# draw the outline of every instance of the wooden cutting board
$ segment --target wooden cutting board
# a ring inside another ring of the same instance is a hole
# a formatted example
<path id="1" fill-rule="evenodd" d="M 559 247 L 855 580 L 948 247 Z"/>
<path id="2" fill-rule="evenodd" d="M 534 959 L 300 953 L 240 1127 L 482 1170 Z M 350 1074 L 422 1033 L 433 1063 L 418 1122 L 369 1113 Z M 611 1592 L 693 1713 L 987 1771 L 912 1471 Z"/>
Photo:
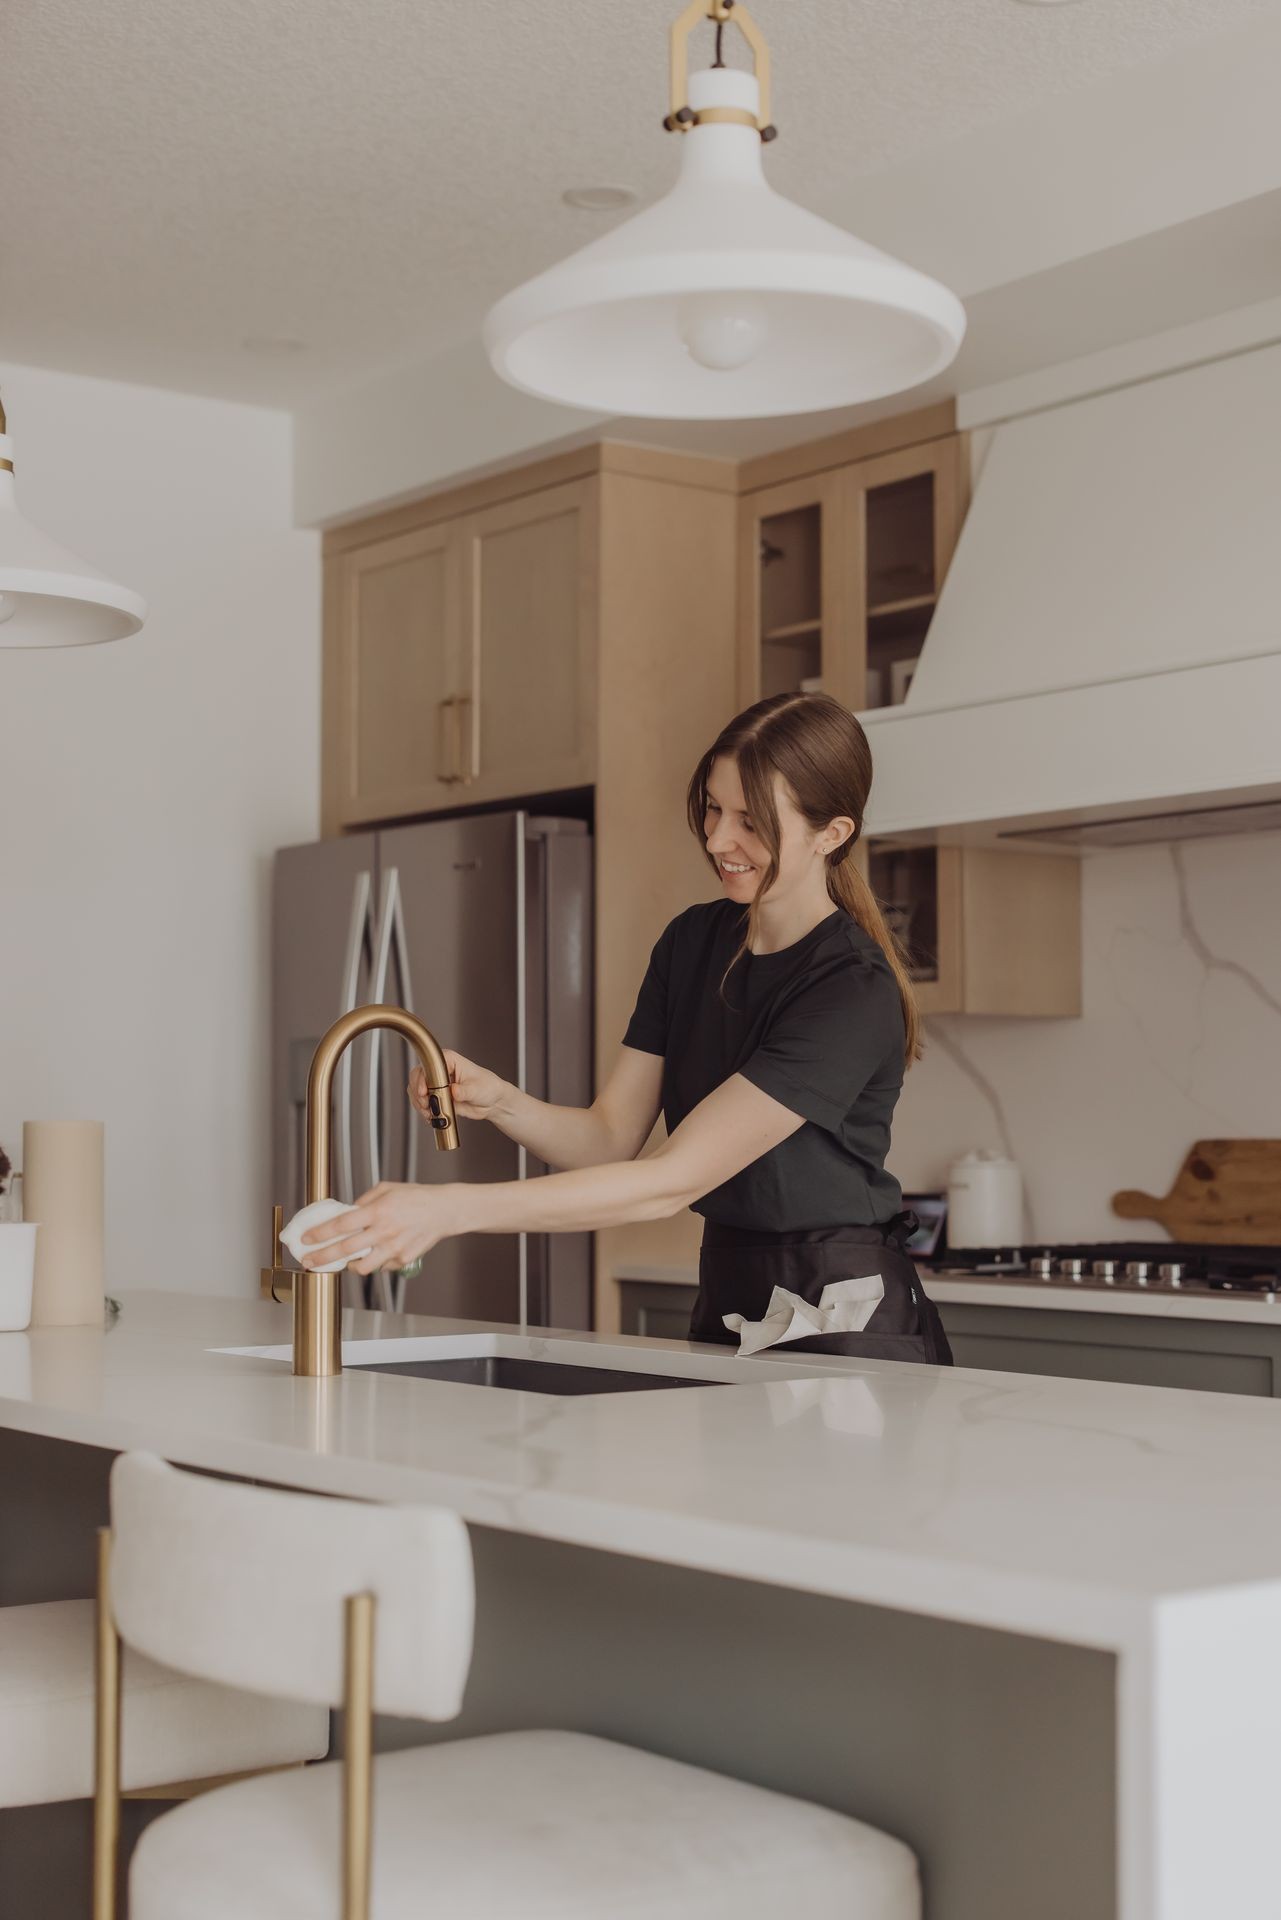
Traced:
<path id="1" fill-rule="evenodd" d="M 1125 1219 L 1154 1219 L 1166 1228 L 1173 1240 L 1190 1243 L 1281 1245 L 1281 1140 L 1267 1139 L 1198 1140 L 1189 1151 L 1170 1192 L 1163 1199 L 1138 1190 L 1124 1190 L 1112 1195 L 1112 1210 Z"/>

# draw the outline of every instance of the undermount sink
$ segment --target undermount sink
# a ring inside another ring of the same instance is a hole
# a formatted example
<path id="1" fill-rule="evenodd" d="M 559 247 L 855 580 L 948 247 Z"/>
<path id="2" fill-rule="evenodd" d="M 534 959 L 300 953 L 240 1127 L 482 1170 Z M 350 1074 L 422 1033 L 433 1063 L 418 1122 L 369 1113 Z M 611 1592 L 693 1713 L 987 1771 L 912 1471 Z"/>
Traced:
<path id="1" fill-rule="evenodd" d="M 495 1330 L 343 1340 L 343 1370 L 348 1373 L 397 1375 L 413 1379 L 506 1391 L 561 1396 L 586 1396 L 726 1385 L 774 1375 L 775 1368 L 725 1351 L 636 1350 L 637 1342 L 604 1343 L 573 1335 Z M 281 1346 L 219 1349 L 230 1356 L 285 1363 L 291 1360 L 291 1347 Z"/>
<path id="2" fill-rule="evenodd" d="M 457 1358 L 370 1363 L 346 1361 L 349 1370 L 401 1375 L 430 1380 L 445 1380 L 464 1384 L 556 1395 L 587 1395 L 685 1387 L 701 1387 L 727 1384 L 719 1380 L 637 1372 L 491 1354 Z"/>

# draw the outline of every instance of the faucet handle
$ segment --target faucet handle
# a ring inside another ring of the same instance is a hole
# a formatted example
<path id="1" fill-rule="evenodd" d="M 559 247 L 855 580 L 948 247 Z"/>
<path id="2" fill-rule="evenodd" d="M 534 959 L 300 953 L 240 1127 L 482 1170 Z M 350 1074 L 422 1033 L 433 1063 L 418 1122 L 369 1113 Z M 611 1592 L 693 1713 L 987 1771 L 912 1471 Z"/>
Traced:
<path id="1" fill-rule="evenodd" d="M 291 1297 L 293 1277 L 292 1271 L 283 1267 L 282 1260 L 281 1232 L 283 1224 L 283 1206 L 274 1203 L 272 1211 L 272 1243 L 271 1266 L 260 1269 L 260 1287 L 262 1295 L 283 1304 Z M 277 1287 L 282 1281 L 289 1284 L 289 1292 L 283 1294 L 277 1293 Z"/>

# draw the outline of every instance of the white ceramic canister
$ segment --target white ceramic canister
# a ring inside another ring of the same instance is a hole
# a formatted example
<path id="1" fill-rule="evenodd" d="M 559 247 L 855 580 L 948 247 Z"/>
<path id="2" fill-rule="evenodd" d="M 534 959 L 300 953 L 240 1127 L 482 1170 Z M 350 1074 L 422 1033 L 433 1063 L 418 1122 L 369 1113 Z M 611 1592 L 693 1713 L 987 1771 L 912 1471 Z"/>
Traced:
<path id="1" fill-rule="evenodd" d="M 987 1249 L 1018 1246 L 1023 1236 L 1022 1178 L 1018 1166 L 1012 1159 L 991 1148 L 965 1152 L 948 1170 L 947 1240 L 950 1247 Z"/>

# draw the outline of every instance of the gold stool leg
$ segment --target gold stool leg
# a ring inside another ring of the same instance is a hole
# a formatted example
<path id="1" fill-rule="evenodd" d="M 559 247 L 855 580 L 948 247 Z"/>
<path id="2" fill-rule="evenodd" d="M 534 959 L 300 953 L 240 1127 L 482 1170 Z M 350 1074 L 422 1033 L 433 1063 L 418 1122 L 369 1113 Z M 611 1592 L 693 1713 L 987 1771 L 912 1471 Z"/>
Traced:
<path id="1" fill-rule="evenodd" d="M 114 1920 L 119 1849 L 121 1720 L 120 1715 L 120 1643 L 112 1615 L 109 1578 L 111 1545 L 111 1531 L 101 1528 L 98 1535 L 98 1574 L 96 1608 L 95 1718 L 95 1784 L 93 1854 L 93 1920 Z"/>
<path id="2" fill-rule="evenodd" d="M 373 1675 L 375 1596 L 369 1592 L 348 1597 L 345 1603 L 345 1680 L 344 1693 L 345 1739 L 343 1770 L 344 1815 L 343 1824 L 343 1920 L 369 1920 L 371 1872 Z"/>

